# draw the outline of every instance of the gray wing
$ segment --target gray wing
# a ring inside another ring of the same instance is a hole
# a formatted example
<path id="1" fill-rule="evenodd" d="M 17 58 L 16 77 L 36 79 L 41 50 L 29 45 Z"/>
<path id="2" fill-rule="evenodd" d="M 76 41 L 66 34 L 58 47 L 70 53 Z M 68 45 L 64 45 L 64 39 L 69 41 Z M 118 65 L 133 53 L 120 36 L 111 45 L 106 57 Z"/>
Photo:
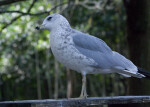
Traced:
<path id="1" fill-rule="evenodd" d="M 134 64 L 123 56 L 118 53 L 111 50 L 104 41 L 100 39 L 90 35 L 79 32 L 75 33 L 72 37 L 73 37 L 73 41 L 75 46 L 79 52 L 80 52 L 84 55 L 88 57 L 93 59 L 97 64 L 98 62 L 98 67 L 101 68 L 107 68 L 105 69 L 118 66 L 124 68 L 124 69 L 133 68 L 134 66 Z"/>
<path id="2" fill-rule="evenodd" d="M 82 33 L 78 32 L 80 33 L 75 33 L 77 34 L 73 35 L 73 41 L 78 48 L 87 49 L 87 50 L 96 51 L 104 53 L 112 53 L 112 51 L 103 40 L 100 39 L 90 35 Z"/>

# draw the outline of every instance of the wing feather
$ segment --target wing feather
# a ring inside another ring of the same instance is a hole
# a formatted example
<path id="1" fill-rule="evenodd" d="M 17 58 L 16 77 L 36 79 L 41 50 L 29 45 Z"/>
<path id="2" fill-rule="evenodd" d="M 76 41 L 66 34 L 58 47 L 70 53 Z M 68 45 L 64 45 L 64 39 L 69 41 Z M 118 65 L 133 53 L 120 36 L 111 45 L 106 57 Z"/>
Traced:
<path id="1" fill-rule="evenodd" d="M 76 32 L 76 33 L 72 35 L 74 44 L 78 51 L 82 53 L 84 55 L 88 57 L 93 59 L 96 63 L 98 63 L 99 68 L 107 68 L 105 69 L 119 67 L 133 71 L 133 73 L 137 72 L 137 68 L 131 61 L 127 59 L 123 56 L 120 54 L 116 52 L 111 50 L 109 46 L 102 40 L 93 36 L 79 32 Z"/>
<path id="2" fill-rule="evenodd" d="M 86 34 L 82 33 L 78 33 L 80 34 L 77 34 L 73 36 L 73 40 L 75 44 L 76 45 L 81 48 L 82 48 L 94 51 L 98 51 L 104 53 L 112 53 L 112 51 L 108 45 L 102 40 L 93 36 Z"/>

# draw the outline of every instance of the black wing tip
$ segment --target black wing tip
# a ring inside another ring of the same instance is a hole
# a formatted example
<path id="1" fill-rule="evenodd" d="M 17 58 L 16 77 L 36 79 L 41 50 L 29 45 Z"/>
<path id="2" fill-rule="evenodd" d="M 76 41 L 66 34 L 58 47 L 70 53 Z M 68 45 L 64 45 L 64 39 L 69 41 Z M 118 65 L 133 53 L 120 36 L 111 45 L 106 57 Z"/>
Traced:
<path id="1" fill-rule="evenodd" d="M 145 69 L 138 67 L 138 72 L 142 74 L 147 78 L 150 79 L 150 72 L 145 70 Z"/>

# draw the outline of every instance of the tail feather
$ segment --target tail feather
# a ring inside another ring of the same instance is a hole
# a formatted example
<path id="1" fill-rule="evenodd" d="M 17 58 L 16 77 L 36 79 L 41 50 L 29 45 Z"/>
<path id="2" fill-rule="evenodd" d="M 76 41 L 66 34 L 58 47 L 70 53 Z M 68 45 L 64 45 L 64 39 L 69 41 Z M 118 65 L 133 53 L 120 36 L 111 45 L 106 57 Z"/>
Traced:
<path id="1" fill-rule="evenodd" d="M 142 68 L 138 67 L 138 72 L 142 74 L 147 78 L 150 79 L 150 72 L 147 71 Z"/>

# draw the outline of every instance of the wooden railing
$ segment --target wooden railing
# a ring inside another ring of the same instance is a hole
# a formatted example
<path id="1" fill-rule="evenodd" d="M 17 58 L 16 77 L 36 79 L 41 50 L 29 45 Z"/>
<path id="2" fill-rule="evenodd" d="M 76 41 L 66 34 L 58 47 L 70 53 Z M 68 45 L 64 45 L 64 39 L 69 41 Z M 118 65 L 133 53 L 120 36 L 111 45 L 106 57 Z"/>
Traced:
<path id="1" fill-rule="evenodd" d="M 89 106 L 91 107 L 93 105 L 100 105 L 98 106 L 105 105 L 122 104 L 140 103 L 149 103 L 150 105 L 150 96 L 117 96 L 113 97 L 90 97 L 86 99 L 70 98 L 72 99 L 60 99 L 56 100 L 52 99 L 34 100 L 30 100 L 14 101 L 4 101 L 0 102 L 0 107 L 82 107 Z"/>

